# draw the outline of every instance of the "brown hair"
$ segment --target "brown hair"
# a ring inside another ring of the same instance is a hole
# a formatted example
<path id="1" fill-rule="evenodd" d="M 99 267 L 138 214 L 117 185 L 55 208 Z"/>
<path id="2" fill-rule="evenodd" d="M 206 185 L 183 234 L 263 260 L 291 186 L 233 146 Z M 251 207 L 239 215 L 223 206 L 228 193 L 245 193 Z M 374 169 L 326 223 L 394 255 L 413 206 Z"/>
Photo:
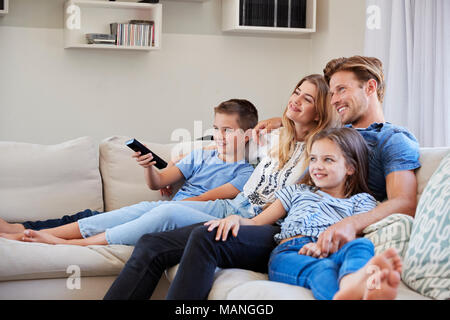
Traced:
<path id="1" fill-rule="evenodd" d="M 328 63 L 323 71 L 327 83 L 329 84 L 332 76 L 336 73 L 342 71 L 351 71 L 361 83 L 361 84 L 373 79 L 377 81 L 377 95 L 380 102 L 383 103 L 385 92 L 385 82 L 382 63 L 379 59 L 372 57 L 355 56 L 347 58 L 339 58 L 332 60 Z"/>
<path id="2" fill-rule="evenodd" d="M 216 107 L 214 109 L 215 115 L 216 113 L 231 114 L 238 114 L 238 123 L 241 129 L 245 131 L 254 127 L 255 127 L 258 122 L 258 112 L 256 108 L 250 101 L 242 99 L 231 99 L 221 103 Z"/>
<path id="3" fill-rule="evenodd" d="M 354 168 L 354 174 L 346 178 L 344 194 L 346 198 L 347 198 L 358 193 L 367 193 L 372 194 L 367 185 L 368 175 L 368 148 L 364 139 L 355 129 L 343 127 L 344 128 L 329 128 L 315 135 L 311 140 L 311 146 L 317 141 L 324 139 L 328 139 L 334 142 L 341 150 L 345 159 L 346 163 Z M 308 171 L 305 176 L 300 182 L 308 185 L 315 186 Z M 309 154 L 308 156 L 308 163 L 309 161 Z"/>
<path id="4" fill-rule="evenodd" d="M 322 75 L 312 74 L 301 79 L 295 87 L 292 93 L 306 81 L 316 86 L 317 90 L 317 95 L 315 98 L 315 107 L 319 120 L 317 121 L 317 125 L 308 135 L 305 140 L 306 142 L 306 149 L 309 150 L 309 142 L 310 138 L 322 130 L 329 127 L 337 127 L 341 125 L 337 111 L 329 104 L 329 87 Z M 272 154 L 278 152 L 279 169 L 283 168 L 290 158 L 292 153 L 295 149 L 296 140 L 295 123 L 286 116 L 288 109 L 286 108 L 282 117 L 282 122 L 283 128 L 280 133 L 279 144 L 276 150 L 272 150 Z M 306 164 L 303 169 L 306 169 Z"/>

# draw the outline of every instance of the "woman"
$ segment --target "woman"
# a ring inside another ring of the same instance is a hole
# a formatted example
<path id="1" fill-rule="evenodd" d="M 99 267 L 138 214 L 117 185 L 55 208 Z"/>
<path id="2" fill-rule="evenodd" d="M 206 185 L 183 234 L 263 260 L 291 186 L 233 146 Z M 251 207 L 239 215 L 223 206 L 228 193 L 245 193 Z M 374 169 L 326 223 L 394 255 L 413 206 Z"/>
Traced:
<path id="1" fill-rule="evenodd" d="M 278 226 L 264 226 L 251 229 L 242 228 L 237 237 L 224 242 L 216 242 L 213 236 L 201 223 L 168 232 L 148 234 L 140 238 L 128 262 L 106 295 L 104 299 L 146 299 L 150 297 L 165 269 L 181 262 L 180 267 L 169 291 L 168 299 L 205 299 L 211 287 L 216 266 L 227 268 L 233 267 L 249 269 L 257 271 L 266 271 L 268 258 L 275 245 L 272 236 L 280 231 Z M 339 126 L 337 112 L 328 104 L 328 86 L 321 75 L 311 75 L 304 78 L 295 86 L 283 115 L 283 127 L 279 134 L 279 142 L 259 164 L 245 186 L 244 191 L 232 201 L 239 209 L 251 211 L 251 216 L 259 214 L 263 208 L 275 200 L 274 196 L 275 192 L 298 181 L 306 169 L 304 155 L 305 141 L 325 128 Z M 194 245 L 195 254 L 189 254 Z M 230 252 L 221 256 L 220 252 Z M 207 240 L 203 241 L 204 236 Z"/>

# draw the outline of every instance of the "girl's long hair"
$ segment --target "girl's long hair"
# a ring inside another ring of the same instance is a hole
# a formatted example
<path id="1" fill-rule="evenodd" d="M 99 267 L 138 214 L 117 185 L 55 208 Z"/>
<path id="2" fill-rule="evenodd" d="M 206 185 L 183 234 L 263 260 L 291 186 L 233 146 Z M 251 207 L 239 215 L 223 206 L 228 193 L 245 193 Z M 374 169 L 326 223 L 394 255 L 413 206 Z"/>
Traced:
<path id="1" fill-rule="evenodd" d="M 350 197 L 358 193 L 371 193 L 367 183 L 368 179 L 368 157 L 369 151 L 366 143 L 363 137 L 355 129 L 343 127 L 341 128 L 329 128 L 320 132 L 311 138 L 310 144 L 311 146 L 317 141 L 324 139 L 328 139 L 334 142 L 341 150 L 347 164 L 348 165 L 354 168 L 354 174 L 347 176 L 345 184 L 344 194 L 346 198 Z M 301 181 L 299 183 L 307 184 L 315 187 L 315 185 L 308 171 Z M 309 152 L 308 155 L 308 161 L 305 161 L 309 164 Z"/>
<path id="2" fill-rule="evenodd" d="M 331 106 L 329 98 L 329 87 L 324 77 L 317 74 L 312 74 L 301 79 L 294 89 L 293 92 L 306 81 L 315 85 L 317 89 L 317 95 L 315 98 L 315 107 L 319 119 L 315 128 L 309 132 L 305 139 L 306 143 L 306 151 L 310 150 L 310 145 L 308 142 L 314 135 L 323 130 L 330 127 L 340 127 L 341 125 L 337 111 Z M 297 142 L 296 138 L 295 123 L 286 116 L 287 111 L 287 107 L 283 113 L 282 120 L 283 127 L 280 131 L 279 144 L 271 150 L 271 156 L 278 157 L 279 166 L 278 169 L 281 170 L 289 160 L 295 149 L 295 146 Z M 306 153 L 303 153 L 302 158 L 302 169 L 306 170 L 307 167 L 304 155 Z"/>

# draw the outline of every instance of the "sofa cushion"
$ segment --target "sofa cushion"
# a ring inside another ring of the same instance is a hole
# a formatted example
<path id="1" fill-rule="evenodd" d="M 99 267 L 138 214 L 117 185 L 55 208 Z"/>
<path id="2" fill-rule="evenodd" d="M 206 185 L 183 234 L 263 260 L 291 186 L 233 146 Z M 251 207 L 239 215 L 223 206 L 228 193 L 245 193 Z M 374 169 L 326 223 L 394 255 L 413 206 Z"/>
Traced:
<path id="1" fill-rule="evenodd" d="M 424 295 L 437 299 L 450 299 L 450 203 L 450 153 L 448 153 L 430 179 L 422 195 L 417 208 L 408 249 L 405 256 L 402 276 L 405 282 L 412 288 Z"/>
<path id="2" fill-rule="evenodd" d="M 10 222 L 23 222 L 29 220 L 40 220 L 60 217 L 65 214 L 77 212 L 88 208 L 103 211 L 102 184 L 98 166 L 97 149 L 91 138 L 84 137 L 54 145 L 43 145 L 13 142 L 0 142 L 0 217 Z"/>
<path id="3" fill-rule="evenodd" d="M 117 209 L 143 201 L 170 200 L 181 185 L 183 183 L 179 183 L 174 186 L 172 197 L 162 197 L 159 191 L 150 190 L 146 184 L 144 176 L 144 169 L 136 163 L 135 159 L 132 158 L 133 151 L 125 146 L 125 142 L 130 139 L 129 137 L 113 136 L 102 141 L 100 145 L 100 169 L 103 181 L 105 210 L 109 211 Z M 147 145 L 149 149 L 159 156 L 167 162 L 181 154 L 185 154 L 193 150 L 193 148 L 200 148 L 211 143 L 210 141 L 194 143 L 189 141 L 189 142 L 178 144 L 160 144 L 147 142 L 144 140 L 140 141 Z"/>
<path id="4" fill-rule="evenodd" d="M 419 160 L 422 166 L 416 172 L 416 177 L 418 185 L 417 192 L 417 201 L 419 202 L 421 196 L 429 180 L 438 167 L 443 158 L 450 152 L 450 148 L 446 147 L 439 148 L 420 148 L 420 156 Z"/>
<path id="5" fill-rule="evenodd" d="M 0 281 L 14 280 L 33 279 L 68 278 L 71 274 L 68 269 L 69 265 L 79 267 L 81 276 L 105 276 L 118 275 L 133 251 L 133 246 L 113 245 L 103 246 L 97 245 L 90 246 L 60 245 L 53 245 L 38 243 L 31 243 L 16 241 L 0 238 Z"/>
<path id="6" fill-rule="evenodd" d="M 395 248 L 400 256 L 404 256 L 407 248 L 413 223 L 413 217 L 403 214 L 393 214 L 378 222 L 369 226 L 363 230 L 364 237 L 368 238 L 374 244 L 375 250 L 375 254 L 379 254 L 390 248 Z"/>

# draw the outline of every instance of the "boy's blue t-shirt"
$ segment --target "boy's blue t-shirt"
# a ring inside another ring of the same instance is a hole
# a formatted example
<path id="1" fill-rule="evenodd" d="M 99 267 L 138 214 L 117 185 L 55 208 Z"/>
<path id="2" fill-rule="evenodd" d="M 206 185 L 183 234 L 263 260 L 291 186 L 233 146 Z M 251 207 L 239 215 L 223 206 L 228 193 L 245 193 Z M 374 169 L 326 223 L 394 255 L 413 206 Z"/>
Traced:
<path id="1" fill-rule="evenodd" d="M 217 150 L 207 150 L 199 149 L 192 152 L 177 163 L 175 165 L 179 168 L 186 180 L 184 184 L 176 194 L 172 200 L 179 200 L 200 195 L 208 191 L 228 183 L 230 183 L 241 192 L 245 184 L 253 172 L 253 167 L 244 160 L 236 162 L 225 162 L 218 158 L 218 154 Z"/>
<path id="2" fill-rule="evenodd" d="M 412 133 L 405 128 L 387 122 L 383 123 L 374 123 L 367 128 L 363 129 L 355 129 L 364 137 L 369 149 L 369 169 L 368 186 L 378 201 L 382 201 L 387 198 L 386 189 L 386 176 L 395 171 L 413 170 L 419 168 L 421 165 L 419 161 L 419 143 Z M 345 127 L 352 127 L 350 124 Z"/>

